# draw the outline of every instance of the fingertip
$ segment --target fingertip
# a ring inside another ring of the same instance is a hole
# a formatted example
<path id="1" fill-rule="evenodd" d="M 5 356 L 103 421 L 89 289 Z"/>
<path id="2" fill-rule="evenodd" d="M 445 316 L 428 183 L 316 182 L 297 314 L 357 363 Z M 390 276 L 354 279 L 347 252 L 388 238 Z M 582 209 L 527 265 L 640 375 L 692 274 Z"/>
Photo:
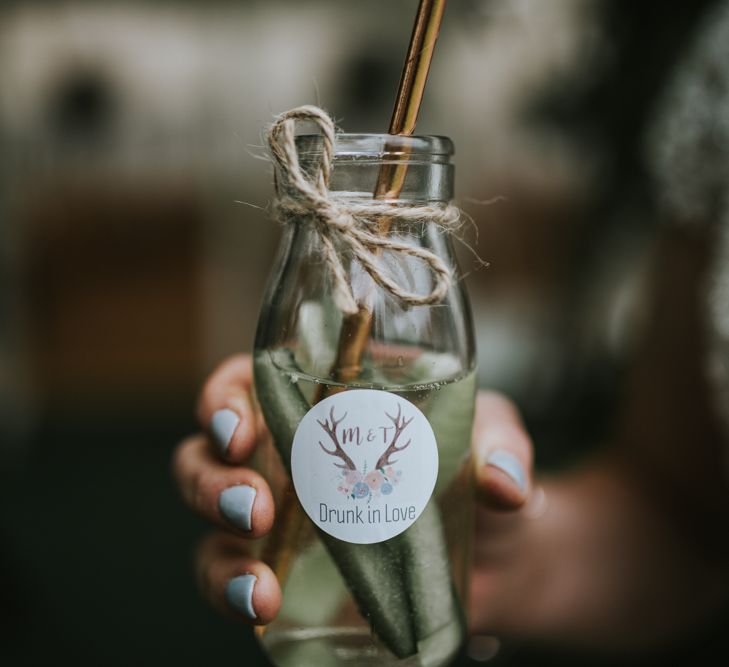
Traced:
<path id="1" fill-rule="evenodd" d="M 204 517 L 217 523 L 242 536 L 253 538 L 261 537 L 270 531 L 274 523 L 275 505 L 270 485 L 259 472 L 246 467 L 224 465 L 214 454 L 209 439 L 201 435 L 186 440 L 178 446 L 172 461 L 173 474 L 183 499 L 193 510 Z"/>
<path id="2" fill-rule="evenodd" d="M 493 509 L 514 510 L 521 508 L 527 500 L 529 491 L 529 478 L 524 462 L 521 457 L 514 452 L 504 448 L 497 447 L 484 451 L 484 459 L 477 468 L 477 483 L 483 501 Z M 508 444 L 513 444 L 513 440 L 507 440 Z"/>
<path id="3" fill-rule="evenodd" d="M 274 574 L 266 565 L 259 561 L 250 561 L 243 570 L 232 575 L 227 582 L 224 591 L 224 599 L 229 613 L 249 623 L 257 625 L 264 625 L 270 623 L 276 616 L 281 606 L 281 592 L 279 584 Z"/>
<path id="4" fill-rule="evenodd" d="M 252 470 L 246 470 L 246 481 L 248 486 L 253 488 L 255 494 L 250 513 L 250 522 L 248 528 L 243 527 L 244 533 L 246 537 L 257 538 L 267 535 L 273 526 L 275 511 L 273 496 L 267 482 L 259 474 Z M 234 523 L 233 527 L 241 528 Z"/>
<path id="5" fill-rule="evenodd" d="M 476 481 L 480 497 L 485 504 L 494 509 L 515 510 L 523 507 L 529 495 L 530 487 L 532 452 L 532 443 L 521 421 L 518 411 L 512 402 L 497 393 L 481 393 L 478 398 L 478 410 L 473 446 L 476 463 Z"/>
<path id="6" fill-rule="evenodd" d="M 517 455 L 505 449 L 495 449 L 489 453 L 486 462 L 486 467 L 487 471 L 490 469 L 497 473 L 499 478 L 507 480 L 510 486 L 515 486 L 522 495 L 526 493 L 527 487 L 527 477 L 524 465 Z"/>
<path id="7" fill-rule="evenodd" d="M 267 483 L 263 482 L 258 489 L 259 502 L 254 506 L 253 519 L 253 524 L 250 535 L 253 538 L 258 538 L 268 534 L 273 527 L 275 515 L 275 505 L 270 488 Z"/>
<path id="8" fill-rule="evenodd" d="M 210 432 L 217 447 L 219 455 L 226 461 L 232 463 L 242 463 L 249 457 L 255 445 L 257 437 L 256 420 L 254 412 L 250 402 L 245 394 L 237 396 L 229 396 L 225 406 L 216 410 L 213 414 L 210 423 Z"/>
<path id="9" fill-rule="evenodd" d="M 528 497 L 526 488 L 522 488 L 508 472 L 494 465 L 486 464 L 478 472 L 478 487 L 481 499 L 485 504 L 494 509 L 509 511 L 518 510 L 524 506 Z"/>
<path id="10" fill-rule="evenodd" d="M 223 362 L 209 377 L 205 383 L 199 397 L 197 409 L 197 416 L 201 425 L 210 435 L 217 448 L 219 456 L 228 462 L 235 463 L 243 462 L 250 454 L 255 444 L 257 432 L 257 420 L 250 398 L 252 383 L 252 363 L 249 355 L 238 355 Z"/>
<path id="11" fill-rule="evenodd" d="M 259 473 L 249 469 L 231 469 L 218 477 L 199 493 L 200 503 L 199 509 L 202 514 L 217 521 L 222 525 L 245 537 L 255 539 L 266 535 L 273 527 L 275 511 L 273 498 L 269 485 Z"/>
<path id="12" fill-rule="evenodd" d="M 217 410 L 213 413 L 210 422 L 210 432 L 221 456 L 226 457 L 228 449 L 241 420 L 238 412 L 230 408 L 226 407 Z"/>
<path id="13" fill-rule="evenodd" d="M 281 591 L 279 583 L 273 572 L 264 563 L 257 563 L 255 569 L 258 582 L 253 594 L 253 605 L 256 615 L 255 623 L 263 625 L 270 623 L 276 616 L 280 610 L 281 602 Z"/>
<path id="14" fill-rule="evenodd" d="M 253 621 L 257 619 L 257 614 L 253 602 L 253 597 L 256 590 L 258 581 L 256 576 L 250 572 L 246 572 L 235 576 L 228 581 L 224 593 L 224 598 L 231 612 L 242 615 L 247 620 Z"/>
<path id="15" fill-rule="evenodd" d="M 271 622 L 278 613 L 281 605 L 281 589 L 275 574 L 265 563 L 250 557 L 249 543 L 245 540 L 227 533 L 218 532 L 210 535 L 201 542 L 196 554 L 196 567 L 199 590 L 205 599 L 221 614 L 255 625 L 263 625 Z"/>

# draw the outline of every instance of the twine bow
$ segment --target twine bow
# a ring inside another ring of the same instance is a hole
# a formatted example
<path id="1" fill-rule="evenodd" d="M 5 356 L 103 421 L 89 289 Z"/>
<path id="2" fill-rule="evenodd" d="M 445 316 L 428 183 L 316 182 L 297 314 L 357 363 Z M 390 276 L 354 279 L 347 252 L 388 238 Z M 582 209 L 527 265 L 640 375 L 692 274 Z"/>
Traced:
<path id="1" fill-rule="evenodd" d="M 459 220 L 459 210 L 454 206 L 404 206 L 381 202 L 362 204 L 337 200 L 328 191 L 334 151 L 335 127 L 331 117 L 318 107 L 307 104 L 279 115 L 267 135 L 271 153 L 293 193 L 276 201 L 276 209 L 282 218 L 291 220 L 305 218 L 316 225 L 323 245 L 325 259 L 334 275 L 336 305 L 345 313 L 354 315 L 359 309 L 340 254 L 336 249 L 336 245 L 350 252 L 378 285 L 408 305 L 432 305 L 442 301 L 452 284 L 452 272 L 449 266 L 432 251 L 395 240 L 391 235 L 372 232 L 373 222 L 385 216 L 393 221 L 416 222 L 431 221 L 444 226 L 454 225 Z M 428 266 L 435 282 L 431 291 L 423 295 L 405 289 L 383 268 L 377 258 L 384 249 L 419 259 Z M 300 166 L 294 137 L 296 121 L 312 121 L 319 127 L 323 140 L 323 151 L 316 174 L 308 178 Z"/>

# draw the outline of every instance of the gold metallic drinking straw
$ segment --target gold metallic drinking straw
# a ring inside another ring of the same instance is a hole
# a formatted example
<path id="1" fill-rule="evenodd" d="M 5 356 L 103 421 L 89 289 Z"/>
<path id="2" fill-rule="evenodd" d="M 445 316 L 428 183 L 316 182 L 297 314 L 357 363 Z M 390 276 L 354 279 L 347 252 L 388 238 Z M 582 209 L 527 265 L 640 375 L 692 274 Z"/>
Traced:
<path id="1" fill-rule="evenodd" d="M 411 135 L 414 131 L 441 22 L 445 6 L 445 0 L 421 0 L 416 18 L 388 132 L 394 135 Z"/>
<path id="2" fill-rule="evenodd" d="M 414 131 L 444 11 L 446 0 L 420 0 L 419 5 L 399 86 L 388 133 L 392 135 L 410 136 Z M 290 483 L 283 495 L 277 517 L 278 529 L 269 539 L 264 552 L 264 559 L 271 563 L 278 578 L 283 582 L 289 570 L 294 555 L 290 545 L 303 538 L 303 532 L 307 525 L 304 520 L 304 515 Z M 363 302 L 356 313 L 344 317 L 341 329 L 336 360 L 331 375 L 335 381 L 345 384 L 356 378 L 361 370 L 361 360 L 368 341 L 372 325 L 372 310 Z M 383 164 L 378 175 L 374 196 L 379 199 L 398 199 L 405 180 L 409 150 L 398 147 L 397 162 Z M 313 404 L 345 387 L 320 384 Z M 383 216 L 379 224 L 379 233 L 384 234 L 389 232 L 391 220 Z M 396 152 L 386 142 L 385 152 Z M 264 630 L 259 626 L 258 633 L 262 634 Z"/>
<path id="3" fill-rule="evenodd" d="M 391 135 L 410 136 L 414 131 L 445 7 L 446 0 L 421 0 L 418 9 L 399 85 L 389 129 Z M 340 335 L 337 357 L 333 370 L 333 379 L 345 384 L 357 377 L 361 371 L 361 359 L 368 341 L 372 324 L 372 312 L 367 303 L 361 303 L 357 312 L 344 318 Z M 382 164 L 374 194 L 377 199 L 398 199 L 406 177 L 408 165 L 409 148 L 399 147 L 397 161 Z M 379 233 L 383 235 L 389 232 L 391 224 L 390 218 L 384 217 L 379 221 Z M 391 144 L 385 144 L 385 153 L 396 153 Z M 332 394 L 338 389 L 330 388 Z"/>

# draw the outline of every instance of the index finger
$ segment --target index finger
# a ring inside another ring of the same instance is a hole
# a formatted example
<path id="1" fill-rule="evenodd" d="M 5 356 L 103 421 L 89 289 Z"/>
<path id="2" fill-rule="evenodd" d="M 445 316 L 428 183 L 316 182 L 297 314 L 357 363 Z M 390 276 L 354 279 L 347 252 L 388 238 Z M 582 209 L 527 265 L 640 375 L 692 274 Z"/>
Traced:
<path id="1" fill-rule="evenodd" d="M 200 424 L 211 436 L 223 458 L 228 462 L 237 463 L 243 462 L 252 453 L 257 437 L 257 420 L 251 398 L 253 382 L 252 369 L 252 361 L 250 355 L 241 354 L 229 358 L 219 365 L 208 378 L 201 392 L 196 413 Z"/>

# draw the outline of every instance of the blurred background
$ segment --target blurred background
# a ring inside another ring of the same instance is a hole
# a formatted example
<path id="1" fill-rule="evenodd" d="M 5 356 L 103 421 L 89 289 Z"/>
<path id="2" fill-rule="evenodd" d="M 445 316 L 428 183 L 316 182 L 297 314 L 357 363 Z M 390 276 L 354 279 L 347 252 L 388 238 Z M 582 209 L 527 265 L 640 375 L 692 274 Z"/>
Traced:
<path id="1" fill-rule="evenodd" d="M 45 664 L 63 658 L 71 664 L 264 664 L 246 629 L 214 616 L 197 597 L 192 574 L 192 551 L 205 526 L 182 509 L 168 472 L 174 443 L 195 429 L 192 412 L 198 386 L 216 363 L 229 354 L 250 349 L 261 296 L 280 231 L 264 210 L 272 194 L 272 170 L 263 158 L 263 133 L 273 114 L 309 102 L 323 105 L 346 131 L 381 132 L 386 130 L 417 2 L 307 0 L 65 2 L 4 2 L 0 7 L 0 512 L 2 612 L 0 659 L 6 664 Z M 539 466 L 561 468 L 589 452 L 610 430 L 622 375 L 641 333 L 653 246 L 660 229 L 642 142 L 672 68 L 715 3 L 703 0 L 668 9 L 661 4 L 578 0 L 459 0 L 448 7 L 418 127 L 421 134 L 445 134 L 455 139 L 458 201 L 475 221 L 468 240 L 491 266 L 480 270 L 466 251 L 462 259 L 477 322 L 481 384 L 505 391 L 520 404 L 537 443 Z M 512 646 L 493 658 L 498 664 L 568 664 L 577 658 Z M 488 651 L 463 658 L 463 665 L 494 657 Z"/>

